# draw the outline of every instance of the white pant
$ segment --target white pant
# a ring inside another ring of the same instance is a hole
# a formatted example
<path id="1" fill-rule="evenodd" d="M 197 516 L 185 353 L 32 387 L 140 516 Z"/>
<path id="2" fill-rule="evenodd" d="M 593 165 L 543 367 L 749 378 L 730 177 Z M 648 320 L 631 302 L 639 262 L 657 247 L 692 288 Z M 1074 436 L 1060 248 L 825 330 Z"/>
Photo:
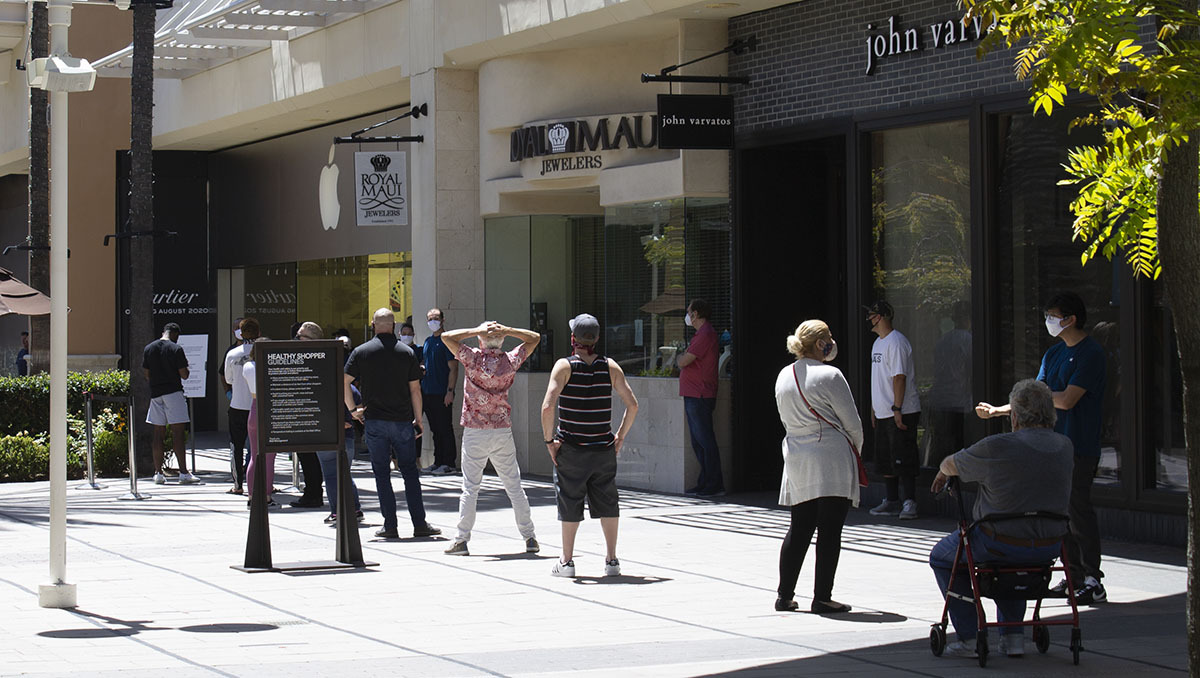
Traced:
<path id="1" fill-rule="evenodd" d="M 463 485 L 460 501 L 459 520 L 456 541 L 468 542 L 476 517 L 476 504 L 484 470 L 489 458 L 499 476 L 513 508 L 519 532 L 525 540 L 535 536 L 534 526 L 532 522 L 530 505 L 520 482 L 520 471 L 515 455 L 515 443 L 510 428 L 494 429 L 463 428 L 461 461 Z"/>

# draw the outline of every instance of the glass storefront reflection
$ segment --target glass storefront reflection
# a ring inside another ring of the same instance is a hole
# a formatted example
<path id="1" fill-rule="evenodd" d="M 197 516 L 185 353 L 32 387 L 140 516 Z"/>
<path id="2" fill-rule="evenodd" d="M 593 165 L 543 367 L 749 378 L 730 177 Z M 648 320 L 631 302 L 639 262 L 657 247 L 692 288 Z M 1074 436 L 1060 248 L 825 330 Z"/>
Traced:
<path id="1" fill-rule="evenodd" d="M 1100 462 L 1095 483 L 1117 485 L 1122 481 L 1120 413 L 1122 405 L 1120 335 L 1119 327 L 1122 278 L 1119 267 L 1101 258 L 1080 267 L 1081 244 L 1072 240 L 1073 217 L 1068 206 L 1078 191 L 1074 186 L 1058 186 L 1067 149 L 1096 141 L 1096 131 L 1083 128 L 1068 131 L 1068 123 L 1084 111 L 1070 109 L 1051 117 L 1026 114 L 997 116 L 998 183 L 996 187 L 997 271 L 999 313 L 1000 385 L 1008 385 L 1038 373 L 1043 354 L 1056 340 L 1045 332 L 1042 305 L 1058 292 L 1071 290 L 1082 297 L 1089 311 L 1086 329 L 1106 350 L 1106 390 L 1103 406 Z"/>
<path id="2" fill-rule="evenodd" d="M 923 407 L 918 439 L 923 464 L 935 468 L 945 456 L 962 448 L 966 442 L 966 418 L 973 408 L 971 363 L 973 346 L 970 324 L 971 275 L 970 254 L 971 235 L 970 224 L 969 125 L 964 119 L 940 123 L 882 131 L 871 134 L 872 172 L 871 176 L 873 257 L 872 299 L 886 299 L 895 308 L 895 326 L 912 344 L 916 386 Z"/>
<path id="3" fill-rule="evenodd" d="M 242 271 L 243 291 L 241 316 L 259 319 L 264 336 L 274 339 L 289 339 L 291 326 L 296 322 L 311 321 L 320 325 L 328 338 L 340 330 L 346 330 L 355 345 L 370 338 L 370 317 L 377 308 L 390 308 L 400 321 L 412 314 L 411 278 L 412 263 L 410 252 L 399 252 L 324 259 L 272 265 L 247 267 Z"/>

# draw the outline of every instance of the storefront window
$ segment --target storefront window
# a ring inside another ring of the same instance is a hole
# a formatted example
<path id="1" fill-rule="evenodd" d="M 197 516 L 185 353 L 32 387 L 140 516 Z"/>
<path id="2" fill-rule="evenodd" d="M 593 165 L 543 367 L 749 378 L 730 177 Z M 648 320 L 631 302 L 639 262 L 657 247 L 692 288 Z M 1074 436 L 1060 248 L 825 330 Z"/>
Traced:
<path id="1" fill-rule="evenodd" d="M 1159 283 L 1154 285 L 1154 303 L 1148 319 L 1149 346 L 1147 352 L 1149 363 L 1146 385 L 1149 392 L 1148 405 L 1150 436 L 1154 451 L 1153 468 L 1149 476 L 1155 489 L 1182 492 L 1187 489 L 1187 452 L 1184 437 L 1182 403 L 1182 381 L 1176 341 L 1171 314 L 1162 297 L 1163 286 Z"/>
<path id="2" fill-rule="evenodd" d="M 1084 128 L 1068 131 L 1068 123 L 1084 111 L 1067 109 L 1050 117 L 1026 114 L 998 116 L 997 121 L 996 252 L 1000 363 L 1000 392 L 988 396 L 1000 400 L 1014 381 L 1038 375 L 1042 355 L 1056 341 L 1044 328 L 1043 305 L 1058 292 L 1072 291 L 1081 296 L 1087 307 L 1086 329 L 1106 351 L 1106 378 L 1101 431 L 1101 458 L 1095 483 L 1113 485 L 1121 482 L 1120 444 L 1121 378 L 1119 317 L 1122 275 L 1119 267 L 1102 258 L 1080 266 L 1081 244 L 1072 240 L 1073 217 L 1068 206 L 1078 192 L 1074 186 L 1057 186 L 1068 149 L 1095 141 L 1096 131 Z"/>
<path id="3" fill-rule="evenodd" d="M 289 339 L 292 325 L 297 322 L 311 321 L 320 325 L 329 339 L 339 330 L 347 330 L 355 346 L 371 337 L 371 316 L 378 308 L 391 308 L 399 323 L 411 314 L 411 252 L 398 252 L 305 261 L 294 263 L 247 267 L 242 271 L 243 303 L 240 316 L 257 318 L 264 336 L 273 339 Z"/>
<path id="4" fill-rule="evenodd" d="M 937 466 L 944 457 L 964 447 L 966 418 L 973 411 L 972 366 L 973 337 L 971 333 L 969 301 L 971 297 L 970 230 L 969 126 L 965 119 L 878 132 L 871 134 L 872 175 L 873 300 L 886 299 L 895 309 L 894 327 L 906 336 L 913 348 L 914 376 L 922 407 L 918 440 L 924 466 Z"/>
<path id="5" fill-rule="evenodd" d="M 686 345 L 691 333 L 682 322 L 687 302 L 701 296 L 713 306 L 713 322 L 725 347 L 730 341 L 730 229 L 727 199 L 678 199 L 606 209 L 605 216 L 543 216 L 494 218 L 485 221 L 486 297 L 487 316 L 504 323 L 532 327 L 544 334 L 541 348 L 527 363 L 529 370 L 548 371 L 556 358 L 570 352 L 568 321 L 580 312 L 596 314 L 602 325 L 601 352 L 619 362 L 629 376 L 675 376 L 674 359 Z"/>

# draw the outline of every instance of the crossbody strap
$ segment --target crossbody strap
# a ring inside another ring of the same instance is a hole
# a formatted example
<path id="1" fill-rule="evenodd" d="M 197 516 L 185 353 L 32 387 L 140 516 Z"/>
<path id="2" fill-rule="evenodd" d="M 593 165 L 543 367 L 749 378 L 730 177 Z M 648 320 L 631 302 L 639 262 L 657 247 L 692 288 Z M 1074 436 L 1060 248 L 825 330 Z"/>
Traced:
<path id="1" fill-rule="evenodd" d="M 793 376 L 799 393 L 806 407 L 814 417 L 838 431 L 846 440 L 855 458 L 858 474 L 858 479 L 860 486 L 865 487 L 868 485 L 868 481 L 866 471 L 857 448 L 846 431 L 832 422 L 815 410 L 809 402 L 803 392 L 798 377 L 797 364 L 793 364 Z"/>

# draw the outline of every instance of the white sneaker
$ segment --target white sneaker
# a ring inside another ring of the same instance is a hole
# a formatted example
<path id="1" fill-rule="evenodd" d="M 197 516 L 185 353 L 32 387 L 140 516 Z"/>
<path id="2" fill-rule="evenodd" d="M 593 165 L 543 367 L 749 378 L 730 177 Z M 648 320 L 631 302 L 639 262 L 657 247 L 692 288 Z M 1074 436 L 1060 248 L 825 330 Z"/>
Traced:
<path id="1" fill-rule="evenodd" d="M 615 558 L 614 559 L 605 561 L 605 576 L 619 576 L 621 573 L 619 560 Z"/>
<path id="2" fill-rule="evenodd" d="M 903 502 L 903 507 L 899 514 L 899 519 L 903 520 L 918 519 L 917 504 L 913 499 L 908 499 Z"/>
<path id="3" fill-rule="evenodd" d="M 976 652 L 974 643 L 968 644 L 961 641 L 955 641 L 955 642 L 947 644 L 943 652 L 943 656 L 959 657 L 964 658 L 977 658 L 978 656 Z"/>
<path id="4" fill-rule="evenodd" d="M 166 485 L 166 480 L 164 474 L 160 472 L 154 473 L 153 480 L 154 484 L 161 485 Z"/>
<path id="5" fill-rule="evenodd" d="M 552 569 L 552 576 L 572 578 L 575 577 L 575 566 L 573 560 L 565 562 L 565 563 L 558 559 Z"/>
<path id="6" fill-rule="evenodd" d="M 181 473 L 178 480 L 179 484 L 184 485 L 189 485 L 198 484 L 202 481 L 197 477 L 190 473 Z"/>
<path id="7" fill-rule="evenodd" d="M 895 516 L 900 513 L 902 506 L 901 501 L 892 501 L 885 499 L 877 506 L 869 511 L 870 515 L 879 516 Z"/>
<path id="8" fill-rule="evenodd" d="M 1000 640 L 1000 652 L 1006 654 L 1010 657 L 1020 657 L 1024 655 L 1024 638 L 1023 633 L 1008 634 L 1001 635 Z"/>

